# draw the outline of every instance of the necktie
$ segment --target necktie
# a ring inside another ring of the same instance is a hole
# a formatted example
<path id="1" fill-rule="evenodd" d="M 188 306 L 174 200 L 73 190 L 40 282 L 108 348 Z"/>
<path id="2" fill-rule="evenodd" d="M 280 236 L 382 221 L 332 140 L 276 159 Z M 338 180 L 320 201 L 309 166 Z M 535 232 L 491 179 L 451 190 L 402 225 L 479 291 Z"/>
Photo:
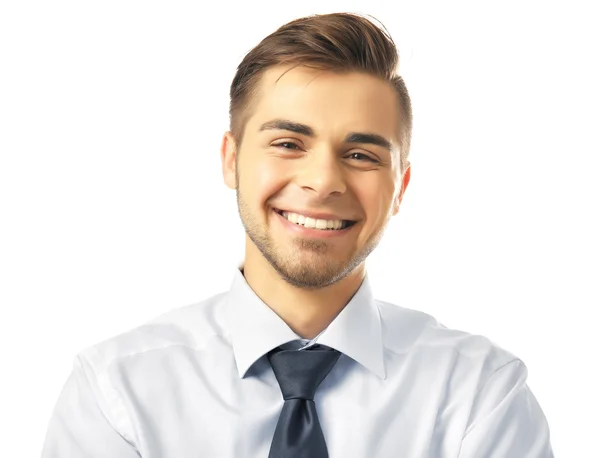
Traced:
<path id="1" fill-rule="evenodd" d="M 304 350 L 282 350 L 277 348 L 268 353 L 267 356 L 279 384 L 285 401 L 276 427 L 269 454 L 269 458 L 328 458 L 327 448 L 313 399 L 318 387 L 332 369 L 340 356 L 339 351 L 317 344 Z"/>

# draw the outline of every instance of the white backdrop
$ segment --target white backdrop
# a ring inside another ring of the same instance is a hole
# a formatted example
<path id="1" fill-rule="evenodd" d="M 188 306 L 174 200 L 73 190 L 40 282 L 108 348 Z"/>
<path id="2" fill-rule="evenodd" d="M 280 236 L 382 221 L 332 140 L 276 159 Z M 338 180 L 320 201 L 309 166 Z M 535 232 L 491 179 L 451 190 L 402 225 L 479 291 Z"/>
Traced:
<path id="1" fill-rule="evenodd" d="M 221 136 L 228 127 L 228 89 L 238 62 L 258 41 L 287 21 L 309 14 L 342 11 L 368 13 L 383 21 L 400 48 L 401 70 L 412 97 L 415 118 L 412 179 L 401 208 L 367 265 L 378 298 L 432 314 L 449 327 L 485 335 L 523 359 L 529 369 L 529 384 L 547 416 L 556 457 L 591 456 L 597 449 L 600 374 L 596 367 L 600 348 L 595 311 L 600 305 L 599 145 L 598 28 L 591 2 L 331 1 L 216 3 L 206 8 L 200 2 L 70 1 L 37 2 L 9 0 L 0 5 L 0 317 L 2 457 L 39 456 L 50 415 L 77 352 L 173 308 L 197 302 L 227 288 L 243 251 L 244 239 L 234 195 L 222 182 L 219 151 Z"/>

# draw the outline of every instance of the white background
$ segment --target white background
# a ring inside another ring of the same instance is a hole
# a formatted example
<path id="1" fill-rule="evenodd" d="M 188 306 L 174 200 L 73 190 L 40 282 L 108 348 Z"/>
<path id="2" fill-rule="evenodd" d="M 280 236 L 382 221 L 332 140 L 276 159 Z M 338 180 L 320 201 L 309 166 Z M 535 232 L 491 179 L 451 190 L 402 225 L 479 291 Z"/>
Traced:
<path id="1" fill-rule="evenodd" d="M 600 349 L 596 312 L 599 305 L 599 110 L 598 23 L 590 2 L 331 1 L 216 3 L 207 8 L 199 2 L 77 1 L 28 2 L 14 0 L 0 5 L 0 278 L 1 456 L 39 456 L 50 416 L 77 351 L 136 326 L 167 310 L 199 301 L 228 288 L 243 251 L 243 234 L 233 192 L 222 183 L 219 150 L 222 134 L 228 127 L 228 89 L 237 65 L 245 53 L 284 22 L 309 14 L 339 11 L 368 13 L 383 21 L 400 48 L 401 72 L 412 96 L 415 117 L 412 179 L 399 214 L 393 219 L 382 242 L 367 262 L 377 298 L 431 313 L 447 326 L 485 335 L 524 360 L 529 369 L 529 384 L 547 416 L 556 457 L 587 457 L 597 453 Z"/>

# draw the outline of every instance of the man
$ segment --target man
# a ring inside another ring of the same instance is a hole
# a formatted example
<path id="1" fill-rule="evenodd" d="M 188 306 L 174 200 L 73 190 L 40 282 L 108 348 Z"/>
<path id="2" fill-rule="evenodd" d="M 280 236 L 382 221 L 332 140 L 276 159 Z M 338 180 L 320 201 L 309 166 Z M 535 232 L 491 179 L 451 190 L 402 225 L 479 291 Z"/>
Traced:
<path id="1" fill-rule="evenodd" d="M 526 383 L 527 369 L 519 359 L 482 337 L 448 329 L 426 314 L 373 299 L 364 261 L 377 245 L 390 218 L 396 214 L 410 180 L 411 103 L 403 81 L 396 73 L 397 51 L 389 36 L 368 19 L 348 13 L 301 18 L 280 28 L 251 51 L 240 64 L 231 87 L 231 130 L 224 135 L 221 152 L 224 183 L 236 191 L 240 216 L 246 232 L 245 259 L 236 271 L 230 290 L 192 306 L 176 309 L 131 331 L 91 347 L 79 354 L 53 413 L 43 453 L 44 458 L 267 457 L 271 458 L 374 457 L 547 458 L 552 456 L 546 419 Z"/>

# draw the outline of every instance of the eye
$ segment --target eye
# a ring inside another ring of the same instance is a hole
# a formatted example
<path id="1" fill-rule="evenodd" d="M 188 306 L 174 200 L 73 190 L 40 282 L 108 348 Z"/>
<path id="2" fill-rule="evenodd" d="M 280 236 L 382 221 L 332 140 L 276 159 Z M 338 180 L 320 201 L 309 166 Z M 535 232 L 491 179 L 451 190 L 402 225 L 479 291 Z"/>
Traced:
<path id="1" fill-rule="evenodd" d="M 286 141 L 284 142 L 273 144 L 273 146 L 278 147 L 280 147 L 286 149 L 299 149 L 299 146 L 295 143 L 290 141 Z"/>
<path id="2" fill-rule="evenodd" d="M 364 161 L 366 160 L 370 162 L 376 163 L 380 162 L 370 156 L 367 155 L 359 152 L 353 152 L 355 153 L 351 153 L 348 157 L 359 156 L 365 159 L 360 159 L 358 160 L 360 161 Z"/>

